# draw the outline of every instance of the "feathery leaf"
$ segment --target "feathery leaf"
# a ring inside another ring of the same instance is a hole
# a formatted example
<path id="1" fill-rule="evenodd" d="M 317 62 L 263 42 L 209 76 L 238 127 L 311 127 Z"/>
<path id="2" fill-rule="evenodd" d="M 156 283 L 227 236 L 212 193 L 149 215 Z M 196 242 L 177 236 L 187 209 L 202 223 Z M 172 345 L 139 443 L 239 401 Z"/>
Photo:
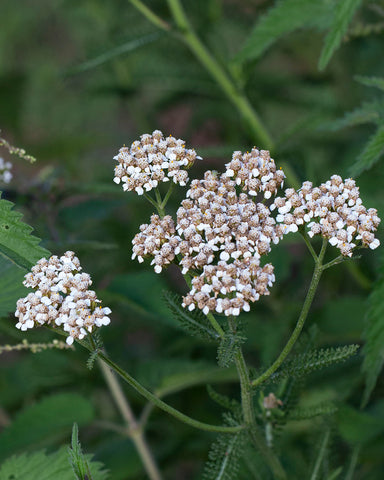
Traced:
<path id="1" fill-rule="evenodd" d="M 317 416 L 330 415 L 334 414 L 337 410 L 337 407 L 332 403 L 328 402 L 324 402 L 310 407 L 304 407 L 292 409 L 287 415 L 287 420 L 293 420 L 297 421 L 300 420 L 304 420 L 313 418 Z"/>
<path id="2" fill-rule="evenodd" d="M 238 333 L 234 333 L 228 332 L 221 338 L 220 344 L 218 348 L 217 356 L 218 364 L 221 368 L 226 368 L 230 366 L 234 362 L 236 354 L 240 345 L 245 341 L 245 337 Z"/>
<path id="3" fill-rule="evenodd" d="M 213 329 L 206 316 L 199 310 L 189 311 L 181 306 L 182 300 L 180 296 L 174 293 L 167 291 L 163 292 L 163 297 L 174 318 L 178 321 L 180 326 L 191 335 L 210 341 L 216 340 L 220 337 Z"/>
<path id="4" fill-rule="evenodd" d="M 211 385 L 207 385 L 207 390 L 209 395 L 212 400 L 225 409 L 228 410 L 235 412 L 241 411 L 241 406 L 239 402 L 234 399 L 232 399 L 225 395 L 223 395 L 214 390 Z"/>
<path id="5" fill-rule="evenodd" d="M 384 91 L 384 78 L 379 77 L 375 77 L 361 76 L 359 75 L 354 77 L 358 82 L 366 86 L 371 87 L 375 87 L 383 91 Z"/>
<path id="6" fill-rule="evenodd" d="M 329 2 L 322 0 L 284 0 L 279 2 L 266 13 L 258 22 L 251 33 L 242 49 L 234 59 L 239 62 L 256 59 L 262 55 L 272 44 L 285 35 L 301 28 L 313 28 L 311 27 L 325 28 L 331 21 L 333 2 Z"/>
<path id="7" fill-rule="evenodd" d="M 380 160 L 384 153 L 384 124 L 381 124 L 376 131 L 371 137 L 365 147 L 363 151 L 359 156 L 357 162 L 353 164 L 349 171 L 351 176 L 355 177 L 364 171 L 370 169 L 376 162 Z"/>
<path id="8" fill-rule="evenodd" d="M 327 65 L 337 48 L 338 49 L 352 19 L 357 9 L 361 6 L 362 0 L 344 0 L 336 3 L 336 10 L 334 14 L 331 28 L 326 37 L 318 64 L 319 70 L 323 70 Z"/>

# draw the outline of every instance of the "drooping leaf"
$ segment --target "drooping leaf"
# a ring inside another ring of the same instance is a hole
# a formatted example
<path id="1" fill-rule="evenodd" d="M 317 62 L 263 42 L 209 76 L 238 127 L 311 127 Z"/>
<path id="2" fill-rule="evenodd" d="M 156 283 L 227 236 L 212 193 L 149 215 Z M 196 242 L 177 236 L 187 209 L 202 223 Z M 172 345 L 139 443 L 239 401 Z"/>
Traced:
<path id="1" fill-rule="evenodd" d="M 244 432 L 241 431 L 232 435 L 224 434 L 219 435 L 215 443 L 213 444 L 209 453 L 209 459 L 205 467 L 203 474 L 203 480 L 233 480 L 237 478 L 237 474 L 239 467 L 239 461 L 242 455 L 242 448 L 244 444 L 246 436 Z M 226 418 L 226 424 L 231 425 L 237 424 L 232 418 L 228 416 Z"/>
<path id="2" fill-rule="evenodd" d="M 40 239 L 31 235 L 33 228 L 21 221 L 22 214 L 13 209 L 14 204 L 6 200 L 0 198 L 0 252 L 7 258 L 22 268 L 29 269 L 41 258 L 50 254 L 49 251 L 39 245 Z"/>
<path id="3" fill-rule="evenodd" d="M 174 293 L 165 290 L 163 297 L 167 305 L 173 316 L 183 329 L 190 334 L 209 341 L 217 340 L 220 337 L 212 327 L 206 316 L 199 310 L 195 309 L 192 312 L 182 307 L 182 300 L 180 296 Z"/>
<path id="4" fill-rule="evenodd" d="M 24 275 L 28 272 L 26 270 L 21 268 L 16 264 L 12 262 L 0 253 L 0 317 L 5 316 L 16 309 L 16 301 L 20 298 L 25 296 L 28 292 L 27 288 L 23 286 Z"/>
<path id="5" fill-rule="evenodd" d="M 379 77 L 375 77 L 361 76 L 359 75 L 354 77 L 358 82 L 366 86 L 371 87 L 375 87 L 383 91 L 384 91 L 384 78 Z"/>
<path id="6" fill-rule="evenodd" d="M 361 6 L 362 0 L 342 0 L 344 1 L 337 2 L 330 31 L 328 33 L 326 37 L 319 61 L 319 69 L 323 70 L 327 65 L 335 51 L 338 49 L 352 19 L 357 9 Z"/>
<path id="7" fill-rule="evenodd" d="M 12 423 L 3 430 L 0 435 L 0 459 L 6 458 L 11 454 L 19 452 L 32 447 L 49 445 L 53 441 L 59 440 L 68 435 L 75 421 L 82 425 L 86 424 L 92 420 L 94 414 L 92 405 L 89 400 L 77 394 L 68 393 L 64 394 L 59 394 L 48 397 L 33 405 L 24 409 L 15 419 Z"/>
<path id="8" fill-rule="evenodd" d="M 72 469 L 68 461 L 67 449 L 64 447 L 56 452 L 49 454 L 43 451 L 41 451 L 29 454 L 25 453 L 17 456 L 12 456 L 3 463 L 0 468 L 0 480 L 51 480 L 55 479 L 62 480 L 73 480 L 74 478 Z M 89 463 L 91 476 L 91 480 L 106 480 L 108 476 L 101 463 L 92 461 L 90 455 L 86 455 L 85 457 Z"/>
<path id="9" fill-rule="evenodd" d="M 289 33 L 301 28 L 325 28 L 329 23 L 331 18 L 333 2 L 329 2 L 322 0 L 281 0 L 264 15 L 257 23 L 241 50 L 234 60 L 239 62 L 256 59 L 262 55 L 269 47 L 279 39 Z"/>
<path id="10" fill-rule="evenodd" d="M 362 403 L 366 405 L 373 390 L 384 363 L 384 264 L 383 259 L 381 261 L 380 276 L 373 289 L 368 302 L 368 308 L 365 320 L 365 324 L 364 337 L 366 342 L 363 348 L 364 362 L 363 360 L 362 368 L 365 378 L 366 385 Z"/>
<path id="11" fill-rule="evenodd" d="M 384 151 L 384 124 L 381 124 L 376 131 L 371 137 L 365 147 L 363 151 L 359 156 L 357 162 L 353 164 L 349 171 L 350 175 L 354 177 L 358 175 L 364 171 L 369 169 L 383 157 Z"/>

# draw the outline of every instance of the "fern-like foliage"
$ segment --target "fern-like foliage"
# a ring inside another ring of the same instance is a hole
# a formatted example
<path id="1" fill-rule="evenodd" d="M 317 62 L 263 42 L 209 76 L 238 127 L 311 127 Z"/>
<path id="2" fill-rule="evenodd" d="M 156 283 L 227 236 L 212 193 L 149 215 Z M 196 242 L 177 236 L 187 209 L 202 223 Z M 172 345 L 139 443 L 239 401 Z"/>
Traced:
<path id="1" fill-rule="evenodd" d="M 89 370 L 93 370 L 92 369 L 97 358 L 98 354 L 102 349 L 103 351 L 103 342 L 100 333 L 96 331 L 96 332 L 92 334 L 92 337 L 95 344 L 95 349 L 90 353 L 86 363 Z"/>
<path id="2" fill-rule="evenodd" d="M 216 403 L 225 409 L 231 411 L 235 413 L 239 413 L 241 410 L 241 406 L 239 402 L 234 399 L 228 397 L 228 396 L 220 394 L 216 390 L 215 391 L 211 385 L 207 385 L 207 391 L 211 399 Z"/>
<path id="3" fill-rule="evenodd" d="M 295 408 L 289 411 L 286 416 L 286 420 L 305 420 L 313 418 L 318 416 L 331 415 L 337 412 L 337 407 L 333 403 L 329 402 L 324 402 L 314 406 L 308 407 Z"/>
<path id="4" fill-rule="evenodd" d="M 194 336 L 196 336 L 202 339 L 212 341 L 218 340 L 219 336 L 215 330 L 214 330 L 204 314 L 199 310 L 190 311 L 185 309 L 181 306 L 182 300 L 180 295 L 165 290 L 163 297 L 167 305 L 173 316 L 177 321 L 182 329 Z"/>
<path id="5" fill-rule="evenodd" d="M 243 430 L 232 435 L 226 434 L 220 434 L 214 444 L 213 444 L 209 453 L 209 459 L 205 467 L 203 474 L 203 480 L 232 480 L 236 479 L 239 468 L 239 462 L 243 452 L 243 446 L 247 436 Z M 232 426 L 238 424 L 232 416 L 226 415 L 225 418 L 225 425 Z"/>
<path id="6" fill-rule="evenodd" d="M 384 78 L 378 77 L 373 77 L 361 76 L 359 75 L 354 77 L 358 82 L 366 86 L 378 88 L 379 90 L 384 91 Z"/>
<path id="7" fill-rule="evenodd" d="M 362 172 L 371 168 L 379 159 L 383 157 L 384 153 L 384 121 L 377 129 L 375 133 L 371 136 L 357 160 L 350 169 L 350 173 L 352 176 L 356 176 Z"/>
<path id="8" fill-rule="evenodd" d="M 0 198 L 0 252 L 7 258 L 22 268 L 29 269 L 42 257 L 49 255 L 49 251 L 39 246 L 40 240 L 31 234 L 33 228 L 21 221 L 23 215 L 13 209 L 14 204 L 6 200 Z"/>
<path id="9" fill-rule="evenodd" d="M 92 479 L 89 465 L 87 460 L 85 456 L 82 451 L 81 445 L 79 441 L 78 434 L 78 426 L 74 422 L 72 430 L 71 446 L 68 450 L 68 453 L 71 466 L 77 480 L 87 480 Z"/>
<path id="10" fill-rule="evenodd" d="M 239 62 L 256 59 L 262 55 L 272 44 L 286 35 L 296 30 L 304 28 L 314 28 L 324 29 L 330 24 L 332 17 L 333 1 L 316 0 L 281 0 L 264 15 L 260 18 L 235 60 Z"/>
<path id="11" fill-rule="evenodd" d="M 367 403 L 372 392 L 376 384 L 377 379 L 382 369 L 384 362 L 384 260 L 382 257 L 380 269 L 380 276 L 373 289 L 368 302 L 369 305 L 365 321 L 366 322 L 364 336 L 366 342 L 363 348 L 364 362 L 363 360 L 362 370 L 365 376 L 366 384 L 363 400 L 363 406 Z"/>
<path id="12" fill-rule="evenodd" d="M 354 344 L 341 347 L 314 350 L 294 357 L 285 363 L 282 369 L 278 371 L 270 377 L 269 381 L 278 381 L 283 378 L 299 378 L 319 369 L 325 368 L 334 364 L 342 362 L 346 360 L 357 352 L 359 345 Z"/>
<path id="13" fill-rule="evenodd" d="M 239 346 L 246 340 L 244 336 L 239 332 L 233 333 L 228 331 L 221 339 L 217 354 L 218 365 L 222 368 L 228 368 L 235 360 L 235 356 L 238 351 Z"/>
<path id="14" fill-rule="evenodd" d="M 359 8 L 363 0 L 344 0 L 340 2 L 337 2 L 332 22 L 331 27 L 326 37 L 319 61 L 319 69 L 322 70 L 326 67 L 334 53 L 339 47 L 351 21 L 358 8 Z"/>

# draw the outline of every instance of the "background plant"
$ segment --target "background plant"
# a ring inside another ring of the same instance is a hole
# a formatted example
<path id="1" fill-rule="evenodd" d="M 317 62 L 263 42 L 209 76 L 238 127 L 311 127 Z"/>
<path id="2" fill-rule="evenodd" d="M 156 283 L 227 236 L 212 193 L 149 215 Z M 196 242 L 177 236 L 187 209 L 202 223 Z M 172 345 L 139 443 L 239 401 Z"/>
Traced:
<path id="1" fill-rule="evenodd" d="M 336 172 L 346 178 L 357 165 L 363 202 L 383 212 L 381 153 L 380 90 L 355 83 L 353 76 L 383 77 L 379 56 L 382 49 L 382 2 L 339 2 L 347 7 L 334 10 L 333 2 L 286 2 L 185 2 L 186 15 L 198 35 L 237 90 L 242 91 L 272 142 L 261 145 L 255 127 L 203 61 L 199 64 L 196 51 L 177 32 L 186 30 L 165 2 L 146 2 L 165 23 L 165 30 L 150 22 L 137 7 L 141 2 L 38 3 L 38 8 L 17 8 L 7 0 L 1 5 L 7 20 L 1 33 L 1 109 L 2 135 L 40 160 L 32 166 L 13 156 L 14 180 L 4 190 L 3 197 L 17 203 L 16 211 L 25 213 L 24 221 L 33 225 L 45 248 L 52 251 L 76 250 L 86 271 L 91 272 L 99 295 L 114 311 L 114 323 L 103 335 L 108 353 L 148 386 L 165 396 L 187 386 L 196 386 L 170 397 L 172 404 L 198 418 L 220 422 L 216 402 L 209 402 L 200 381 L 211 383 L 218 394 L 237 399 L 238 393 L 233 370 L 220 370 L 213 364 L 212 345 L 186 336 L 161 299 L 161 291 L 176 288 L 172 272 L 160 278 L 130 261 L 130 241 L 139 226 L 153 211 L 111 184 L 111 159 L 117 147 L 156 127 L 185 139 L 219 171 L 234 149 L 247 150 L 254 144 L 271 148 L 274 157 L 283 160 L 291 185 L 310 178 L 317 185 Z M 357 355 L 347 363 L 307 376 L 304 389 L 302 379 L 290 378 L 285 403 L 291 401 L 293 412 L 335 402 L 339 411 L 325 422 L 319 419 L 290 423 L 276 441 L 286 453 L 291 477 L 327 478 L 333 475 L 350 478 L 380 477 L 382 440 L 381 403 L 381 379 L 364 412 L 359 411 L 367 374 L 369 391 L 375 385 L 382 361 L 382 282 L 378 280 L 368 309 L 365 298 L 380 270 L 379 253 L 363 254 L 361 259 L 329 270 L 316 298 L 309 325 L 317 325 L 317 331 L 311 330 L 296 354 L 304 356 L 309 341 L 312 350 L 362 342 L 366 338 L 364 376 L 359 375 L 361 360 Z M 1 388 L 2 422 L 3 426 L 48 395 L 77 392 L 86 403 L 83 419 L 70 417 L 53 435 L 44 431 L 22 444 L 15 442 L 9 454 L 56 444 L 68 439 L 73 420 L 79 422 L 83 442 L 111 471 L 111 478 L 144 477 L 133 446 L 114 423 L 119 420 L 96 369 L 90 373 L 83 368 L 87 357 L 83 351 L 69 352 L 54 349 L 34 355 L 12 352 L 2 357 Z M 295 322 L 310 274 L 312 260 L 299 240 L 288 236 L 273 259 L 279 279 L 272 293 L 246 317 L 248 341 L 244 346 L 247 358 L 254 366 L 269 366 L 278 355 Z M 200 478 L 212 434 L 203 435 L 168 419 L 156 410 L 149 418 L 148 433 L 153 450 L 167 478 Z M 9 263 L 10 252 L 2 247 L 2 282 L 8 289 L 2 288 L 2 344 L 18 344 L 22 338 L 6 315 L 23 291 L 15 290 L 29 262 Z M 366 104 L 373 104 L 347 128 L 335 132 L 338 119 Z M 29 342 L 53 341 L 50 333 L 28 334 Z M 31 264 L 42 255 L 29 246 L 27 258 Z M 143 402 L 127 389 L 135 412 Z M 360 153 L 371 150 L 362 170 Z M 170 207 L 176 208 L 181 191 L 177 191 Z M 261 468 L 242 465 L 248 474 Z M 154 301 L 148 301 L 147 290 L 152 289 Z M 26 435 L 10 430 L 14 439 Z M 365 333 L 363 319 L 368 311 Z M 10 160 L 5 149 L 0 155 Z M 287 419 L 273 419 L 274 425 Z M 3 212 L 11 209 L 3 203 Z"/>

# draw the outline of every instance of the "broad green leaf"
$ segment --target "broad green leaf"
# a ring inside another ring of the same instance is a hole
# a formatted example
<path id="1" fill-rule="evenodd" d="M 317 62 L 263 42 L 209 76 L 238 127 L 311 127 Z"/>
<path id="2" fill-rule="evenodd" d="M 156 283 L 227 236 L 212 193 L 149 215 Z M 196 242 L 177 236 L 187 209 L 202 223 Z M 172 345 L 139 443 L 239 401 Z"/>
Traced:
<path id="1" fill-rule="evenodd" d="M 30 269 L 39 259 L 45 256 L 49 256 L 49 251 L 39 246 L 40 239 L 31 235 L 33 228 L 21 221 L 22 214 L 12 209 L 14 204 L 4 199 L 0 199 L 0 252 L 6 257 L 22 268 Z"/>
<path id="2" fill-rule="evenodd" d="M 0 480 L 51 480 L 55 479 L 60 480 L 74 480 L 74 475 L 68 460 L 67 448 L 63 447 L 55 453 L 49 454 L 43 451 L 36 452 L 29 454 L 24 453 L 17 456 L 13 456 L 5 461 L 0 468 Z M 109 477 L 103 469 L 103 465 L 99 462 L 95 462 L 91 460 L 92 455 L 86 455 L 87 461 L 89 462 L 91 475 L 92 480 L 105 480 Z"/>
<path id="3" fill-rule="evenodd" d="M 331 18 L 333 2 L 322 0 L 281 0 L 264 15 L 259 20 L 244 45 L 242 49 L 234 59 L 239 62 L 256 59 L 262 55 L 272 44 L 285 35 L 301 28 L 313 28 L 311 27 L 325 28 L 329 23 Z"/>
<path id="4" fill-rule="evenodd" d="M 128 53 L 137 49 L 138 48 L 153 42 L 157 40 L 162 34 L 162 32 L 155 32 L 136 38 L 132 39 L 101 54 L 93 58 L 88 60 L 73 68 L 68 71 L 67 74 L 75 74 L 84 72 L 97 67 L 115 58 Z"/>
<path id="5" fill-rule="evenodd" d="M 359 156 L 357 162 L 351 167 L 349 172 L 351 176 L 356 177 L 364 171 L 370 169 L 374 164 L 380 160 L 384 153 L 384 124 L 380 125 L 374 135 L 370 138 L 363 151 Z"/>
<path id="6" fill-rule="evenodd" d="M 61 439 L 69 434 L 75 421 L 81 425 L 89 423 L 92 419 L 94 414 L 92 405 L 89 400 L 77 394 L 67 393 L 65 394 L 59 394 L 48 397 L 33 405 L 24 409 L 15 419 L 12 423 L 3 430 L 0 435 L 0 459 L 6 458 L 11 454 L 42 446 L 49 445 L 53 442 Z"/>
<path id="7" fill-rule="evenodd" d="M 384 91 L 384 78 L 378 77 L 358 76 L 354 76 L 355 80 L 366 86 L 373 87 L 375 87 L 383 91 Z"/>
<path id="8" fill-rule="evenodd" d="M 27 271 L 21 268 L 17 265 L 6 258 L 0 253 L 0 317 L 5 316 L 16 309 L 16 301 L 20 298 L 25 296 L 28 292 L 27 288 L 23 286 L 22 282 Z"/>
<path id="9" fill-rule="evenodd" d="M 327 65 L 335 51 L 338 49 L 352 19 L 357 9 L 361 6 L 362 0 L 343 0 L 338 2 L 337 2 L 330 31 L 328 33 L 326 37 L 319 61 L 319 69 L 323 70 Z"/>
<path id="10" fill-rule="evenodd" d="M 364 361 L 362 366 L 362 370 L 364 374 L 366 383 L 363 399 L 363 406 L 367 403 L 372 392 L 376 384 L 377 379 L 382 369 L 384 362 L 384 262 L 381 258 L 380 277 L 376 283 L 369 298 L 368 308 L 365 320 L 366 324 L 364 332 L 364 337 L 366 342 L 363 348 Z"/>

